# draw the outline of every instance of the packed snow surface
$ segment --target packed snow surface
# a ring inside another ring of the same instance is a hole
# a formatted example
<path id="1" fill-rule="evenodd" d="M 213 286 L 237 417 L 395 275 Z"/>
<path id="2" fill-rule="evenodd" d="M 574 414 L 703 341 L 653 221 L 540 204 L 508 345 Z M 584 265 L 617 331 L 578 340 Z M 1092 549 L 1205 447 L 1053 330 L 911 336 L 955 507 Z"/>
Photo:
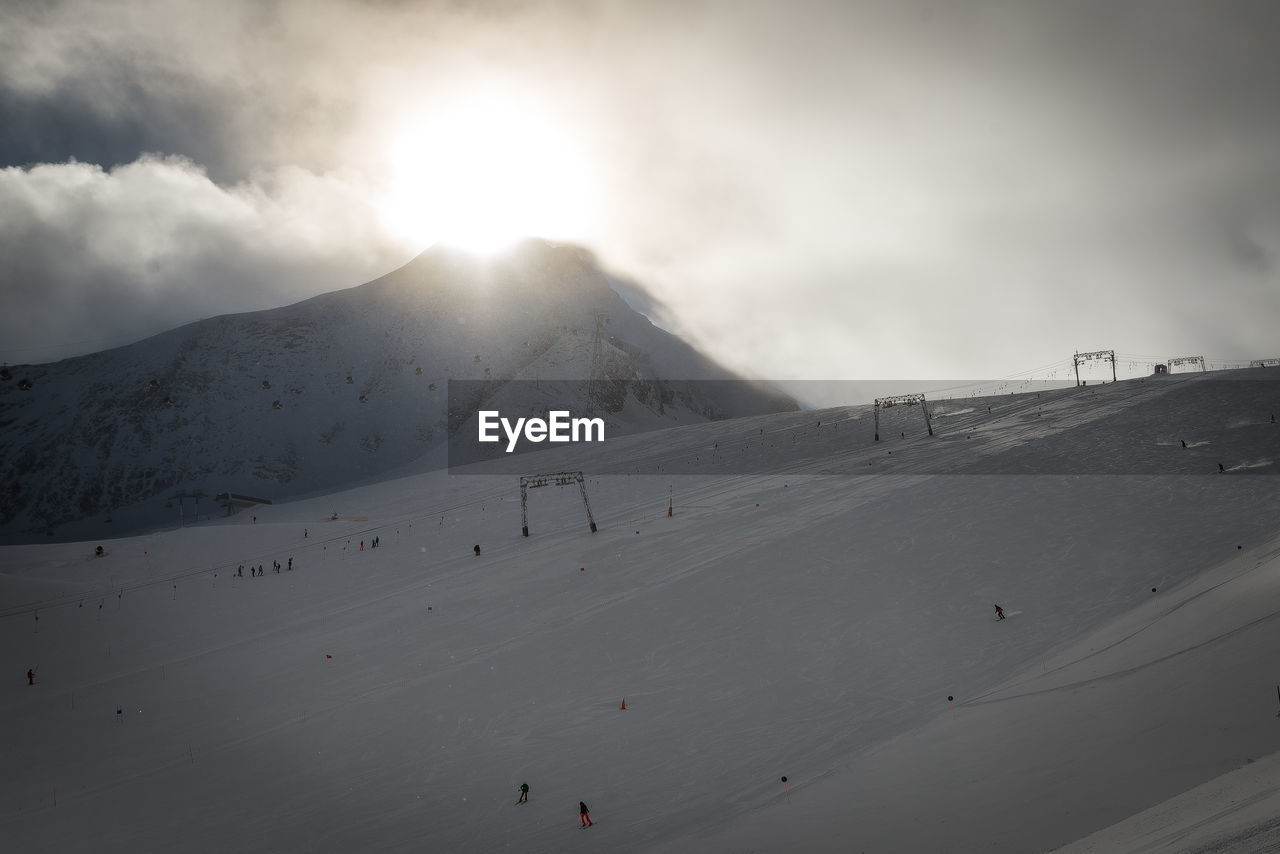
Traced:
<path id="1" fill-rule="evenodd" d="M 1236 382 L 1208 373 L 1069 391 L 1044 407 L 1031 395 L 960 401 L 935 411 L 934 437 L 904 407 L 873 437 L 866 408 L 716 422 L 624 438 L 609 452 L 635 460 L 637 474 L 591 475 L 591 456 L 530 455 L 530 473 L 581 466 L 598 531 L 591 534 L 577 486 L 533 490 L 525 539 L 515 477 L 434 472 L 128 539 L 0 548 L 0 835 L 9 851 L 855 852 L 992 851 L 1249 851 L 1277 843 L 1280 647 L 1280 424 L 1280 383 L 1240 371 Z M 773 458 L 780 474 L 754 474 L 733 455 Z M 578 801 L 589 804 L 595 827 L 578 829 Z"/>

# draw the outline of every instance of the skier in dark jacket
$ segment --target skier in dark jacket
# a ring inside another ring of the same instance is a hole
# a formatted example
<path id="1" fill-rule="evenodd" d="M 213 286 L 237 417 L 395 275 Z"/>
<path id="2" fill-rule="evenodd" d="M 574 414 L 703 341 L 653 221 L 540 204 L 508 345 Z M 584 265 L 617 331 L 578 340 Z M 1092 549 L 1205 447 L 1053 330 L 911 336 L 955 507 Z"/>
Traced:
<path id="1" fill-rule="evenodd" d="M 580 809 L 581 827 L 585 828 L 593 824 L 592 820 L 590 819 L 588 807 L 585 803 L 580 801 Z"/>
<path id="2" fill-rule="evenodd" d="M 995 608 L 996 615 L 998 620 L 1006 619 L 1002 607 L 997 604 L 996 603 Z"/>
<path id="3" fill-rule="evenodd" d="M 522 803 L 527 802 L 529 789 L 527 782 L 521 784 L 520 790 L 521 794 L 517 803 Z"/>

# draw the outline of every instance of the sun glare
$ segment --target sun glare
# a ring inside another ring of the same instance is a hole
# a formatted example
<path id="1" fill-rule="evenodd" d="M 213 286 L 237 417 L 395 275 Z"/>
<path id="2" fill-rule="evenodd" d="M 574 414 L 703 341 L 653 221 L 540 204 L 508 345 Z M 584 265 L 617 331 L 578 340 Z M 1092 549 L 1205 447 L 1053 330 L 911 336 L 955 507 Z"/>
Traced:
<path id="1" fill-rule="evenodd" d="M 513 99 L 489 96 L 474 98 L 439 111 L 396 137 L 388 154 L 392 186 L 382 207 L 387 226 L 408 240 L 424 245 L 439 242 L 477 253 L 491 253 L 527 236 L 567 239 L 582 238 L 589 223 L 591 186 L 585 161 L 570 139 Z"/>

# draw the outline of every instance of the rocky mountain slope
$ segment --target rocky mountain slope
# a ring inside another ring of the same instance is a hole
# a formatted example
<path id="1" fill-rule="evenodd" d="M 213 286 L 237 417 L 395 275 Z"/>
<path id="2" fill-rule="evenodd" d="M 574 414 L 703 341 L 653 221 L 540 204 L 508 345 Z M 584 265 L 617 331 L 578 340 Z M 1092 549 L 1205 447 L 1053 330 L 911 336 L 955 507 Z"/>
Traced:
<path id="1" fill-rule="evenodd" d="M 380 280 L 278 309 L 206 319 L 122 348 L 44 365 L 6 367 L 0 385 L 0 539 L 9 542 L 115 534 L 178 521 L 183 514 L 222 512 L 213 497 L 226 493 L 277 500 L 391 476 L 429 455 L 440 466 L 450 425 L 458 429 L 472 409 L 496 394 L 513 407 L 532 389 L 579 413 L 596 409 L 617 432 L 796 408 L 793 400 L 763 387 L 698 381 L 734 376 L 627 306 L 588 251 L 531 240 L 492 260 L 433 248 Z M 449 381 L 457 395 L 451 423 Z"/>

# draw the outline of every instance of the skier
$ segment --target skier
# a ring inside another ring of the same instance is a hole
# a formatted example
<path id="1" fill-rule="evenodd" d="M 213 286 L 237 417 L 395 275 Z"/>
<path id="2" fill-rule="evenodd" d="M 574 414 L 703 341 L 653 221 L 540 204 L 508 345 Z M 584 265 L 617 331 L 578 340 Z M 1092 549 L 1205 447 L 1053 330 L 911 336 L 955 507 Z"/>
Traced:
<path id="1" fill-rule="evenodd" d="M 529 787 L 526 781 L 520 787 L 521 794 L 517 803 L 523 803 L 528 801 L 528 797 Z"/>
<path id="2" fill-rule="evenodd" d="M 580 809 L 581 827 L 584 828 L 593 825 L 592 819 L 591 821 L 588 808 L 585 802 L 580 801 Z"/>
<path id="3" fill-rule="evenodd" d="M 479 556 L 481 552 L 480 546 L 478 544 L 473 547 L 474 555 Z"/>
<path id="4" fill-rule="evenodd" d="M 291 571 L 293 558 L 289 556 L 288 561 L 288 568 L 287 566 L 288 571 Z"/>
<path id="5" fill-rule="evenodd" d="M 996 614 L 998 620 L 1002 620 L 1006 619 L 1002 607 L 997 604 L 994 606 Z"/>
<path id="6" fill-rule="evenodd" d="M 33 669 L 28 669 L 27 673 L 28 683 L 30 685 L 34 685 L 34 678 L 35 674 Z"/>

